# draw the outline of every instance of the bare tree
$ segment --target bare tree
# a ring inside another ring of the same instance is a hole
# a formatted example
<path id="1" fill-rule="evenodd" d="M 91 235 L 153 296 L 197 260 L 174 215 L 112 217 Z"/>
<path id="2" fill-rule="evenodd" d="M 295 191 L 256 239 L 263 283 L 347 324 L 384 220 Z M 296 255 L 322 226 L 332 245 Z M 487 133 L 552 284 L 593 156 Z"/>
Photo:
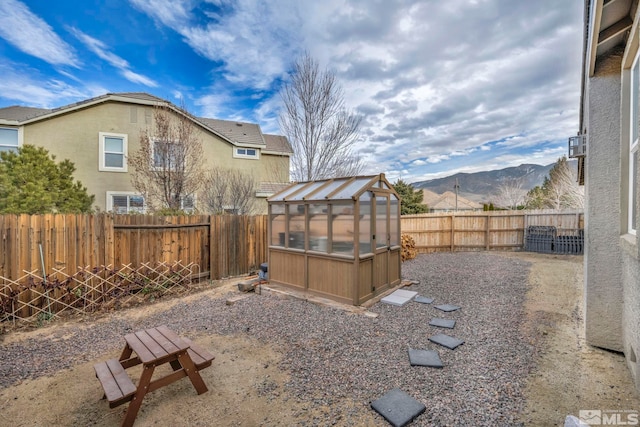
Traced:
<path id="1" fill-rule="evenodd" d="M 245 214 L 253 214 L 255 211 L 255 194 L 257 187 L 257 183 L 252 174 L 233 169 L 214 168 L 207 173 L 202 194 L 202 200 L 209 212 L 216 214 L 224 213 Z"/>
<path id="2" fill-rule="evenodd" d="M 496 203 L 500 206 L 515 210 L 520 206 L 524 204 L 526 199 L 527 191 L 523 189 L 523 183 L 521 179 L 511 179 L 504 182 L 499 185 L 496 196 Z"/>
<path id="3" fill-rule="evenodd" d="M 297 181 L 308 181 L 333 177 L 358 175 L 363 170 L 363 164 L 353 147 L 359 136 L 360 117 L 353 114 L 345 108 L 343 92 L 337 81 L 334 73 L 328 70 L 320 71 L 318 63 L 306 52 L 301 58 L 296 61 L 290 82 L 286 84 L 281 92 L 284 108 L 280 116 L 280 126 L 283 133 L 288 137 L 294 152 L 292 159 L 292 178 Z"/>
<path id="4" fill-rule="evenodd" d="M 545 178 L 542 186 L 536 186 L 528 192 L 526 204 L 528 208 L 548 208 L 555 209 L 578 208 L 584 208 L 584 188 L 578 185 L 575 172 L 565 157 L 561 157 L 556 163 L 549 172 L 549 176 Z"/>
<path id="5" fill-rule="evenodd" d="M 568 162 L 566 157 L 562 156 L 556 163 L 550 171 L 546 194 L 546 203 L 548 207 L 556 209 L 567 208 L 584 208 L 584 188 L 578 185 L 575 174 Z"/>
<path id="6" fill-rule="evenodd" d="M 140 137 L 140 148 L 129 157 L 129 163 L 134 167 L 131 176 L 133 187 L 144 196 L 147 207 L 152 211 L 167 209 L 174 211 L 180 210 L 189 197 L 193 197 L 203 181 L 203 157 L 202 145 L 195 126 L 188 113 L 182 108 L 176 111 L 168 105 L 159 105 L 154 110 L 152 128 L 144 130 Z"/>

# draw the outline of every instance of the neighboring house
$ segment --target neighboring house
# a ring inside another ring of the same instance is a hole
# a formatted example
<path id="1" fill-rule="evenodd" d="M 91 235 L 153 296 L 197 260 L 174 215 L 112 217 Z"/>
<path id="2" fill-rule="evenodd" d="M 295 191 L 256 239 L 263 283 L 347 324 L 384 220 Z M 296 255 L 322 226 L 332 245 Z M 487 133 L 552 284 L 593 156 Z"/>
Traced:
<path id="1" fill-rule="evenodd" d="M 637 0 L 587 0 L 585 4 L 585 30 L 579 136 L 570 139 L 570 156 L 579 158 L 579 180 L 584 182 L 586 199 L 585 218 L 585 328 L 587 344 L 624 353 L 637 388 L 640 389 L 640 245 L 638 239 L 639 181 L 640 157 L 639 153 L 640 121 L 640 11 Z"/>
<path id="2" fill-rule="evenodd" d="M 432 213 L 443 212 L 459 212 L 466 211 L 464 212 L 482 210 L 483 206 L 477 203 L 467 199 L 450 191 L 447 191 L 441 195 L 425 189 L 423 189 L 423 204 L 427 205 L 428 208 L 428 212 Z"/>
<path id="3" fill-rule="evenodd" d="M 43 109 L 17 106 L 0 108 L 0 151 L 15 149 L 24 144 L 29 144 L 44 147 L 59 160 L 70 159 L 76 166 L 75 178 L 87 187 L 89 194 L 96 195 L 95 204 L 99 210 L 122 213 L 144 211 L 144 201 L 132 186 L 130 177 L 131 167 L 127 162 L 128 156 L 139 149 L 141 133 L 153 125 L 154 107 L 161 105 L 168 106 L 176 115 L 184 114 L 180 109 L 163 99 L 144 93 L 116 93 L 100 96 L 55 109 Z M 267 212 L 266 198 L 289 184 L 289 165 L 292 149 L 284 136 L 263 134 L 258 124 L 211 119 L 188 116 L 197 126 L 205 160 L 204 168 L 236 168 L 251 174 L 259 186 L 255 193 L 259 212 Z M 197 209 L 197 195 L 184 199 L 182 207 L 186 210 Z"/>

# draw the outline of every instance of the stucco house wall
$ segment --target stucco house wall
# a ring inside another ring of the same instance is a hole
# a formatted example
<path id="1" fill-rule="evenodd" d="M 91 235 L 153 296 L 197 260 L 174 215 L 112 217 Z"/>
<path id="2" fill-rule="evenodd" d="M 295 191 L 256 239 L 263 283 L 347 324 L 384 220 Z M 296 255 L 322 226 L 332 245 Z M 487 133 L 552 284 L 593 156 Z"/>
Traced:
<path id="1" fill-rule="evenodd" d="M 628 246 L 624 245 L 626 250 L 623 250 L 622 265 L 622 280 L 625 303 L 623 307 L 622 322 L 623 351 L 626 357 L 627 363 L 635 381 L 636 388 L 640 391 L 640 361 L 638 360 L 640 348 L 640 262 L 637 251 L 637 247 Z"/>
<path id="2" fill-rule="evenodd" d="M 70 159 L 76 166 L 74 177 L 87 187 L 89 193 L 96 195 L 94 206 L 101 211 L 109 211 L 108 198 L 114 194 L 132 194 L 136 192 L 131 183 L 131 164 L 121 171 L 110 171 L 100 170 L 100 148 L 101 132 L 126 136 L 127 146 L 125 157 L 132 154 L 140 148 L 140 135 L 149 128 L 153 136 L 153 119 L 155 104 L 167 102 L 146 94 L 115 94 L 100 97 L 56 110 L 44 110 L 37 112 L 35 118 L 11 121 L 2 115 L 9 116 L 16 108 L 0 109 L 0 126 L 21 128 L 21 144 L 31 144 L 45 148 L 59 160 Z M 202 143 L 205 170 L 214 168 L 237 169 L 251 175 L 259 186 L 265 182 L 287 186 L 289 181 L 289 158 L 291 151 L 286 138 L 277 135 L 275 148 L 265 141 L 258 125 L 219 121 L 211 122 L 239 129 L 246 128 L 245 138 L 254 138 L 255 142 L 240 141 L 240 143 L 208 126 L 207 119 L 196 119 L 194 123 L 198 139 Z M 267 213 L 266 197 L 272 194 L 256 188 L 255 199 L 257 213 Z M 255 148 L 258 154 L 257 158 L 240 158 L 234 154 L 238 147 Z M 177 118 L 179 113 L 173 111 L 172 115 Z M 196 203 L 201 198 L 196 195 Z"/>
<path id="3" fill-rule="evenodd" d="M 23 125 L 24 144 L 40 146 L 46 149 L 58 159 L 69 159 L 74 163 L 76 170 L 74 177 L 82 182 L 87 188 L 89 193 L 96 196 L 94 205 L 102 211 L 106 211 L 106 191 L 135 192 L 131 184 L 129 173 L 99 171 L 99 132 L 107 132 L 128 135 L 128 154 L 139 148 L 140 125 L 129 123 L 129 105 L 118 103 L 109 103 L 98 105 L 45 120 Z"/>
<path id="4" fill-rule="evenodd" d="M 620 92 L 621 78 L 620 73 L 621 55 L 619 51 L 603 60 L 597 66 L 594 76 L 590 78 L 588 98 L 589 132 L 589 151 L 586 160 L 586 174 L 585 178 L 586 202 L 585 226 L 586 230 L 585 261 L 585 313 L 585 331 L 587 341 L 592 345 L 622 352 L 622 313 L 623 297 L 620 247 L 618 243 L 620 232 L 619 222 L 615 219 L 620 218 L 620 191 L 610 191 L 611 188 L 619 189 L 620 171 Z"/>
<path id="5" fill-rule="evenodd" d="M 636 211 L 640 206 L 639 160 L 632 166 L 629 153 L 635 149 L 632 141 L 638 133 L 634 123 L 640 123 L 640 78 L 633 83 L 633 67 L 638 65 L 640 38 L 640 9 L 634 0 L 618 0 L 614 2 L 599 0 L 585 0 L 585 31 L 583 65 L 583 86 L 579 134 L 586 135 L 587 147 L 584 168 L 586 202 L 585 227 L 585 327 L 587 344 L 624 353 L 626 361 L 637 388 L 640 390 L 640 367 L 638 361 L 640 346 L 640 246 L 638 238 L 639 218 L 632 221 L 633 195 L 636 195 Z M 636 183 L 632 181 L 635 169 Z"/>

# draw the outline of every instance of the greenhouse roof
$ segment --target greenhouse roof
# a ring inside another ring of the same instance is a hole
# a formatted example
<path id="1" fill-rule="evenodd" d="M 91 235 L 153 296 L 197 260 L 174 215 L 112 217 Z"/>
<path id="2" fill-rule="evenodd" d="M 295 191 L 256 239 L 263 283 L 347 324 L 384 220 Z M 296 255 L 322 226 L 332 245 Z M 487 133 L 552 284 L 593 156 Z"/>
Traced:
<path id="1" fill-rule="evenodd" d="M 323 180 L 295 183 L 280 192 L 275 194 L 267 200 L 270 202 L 287 202 L 342 200 L 356 200 L 364 192 L 370 190 L 381 189 L 394 191 L 390 184 L 386 179 L 383 173 L 378 175 L 337 178 Z"/>

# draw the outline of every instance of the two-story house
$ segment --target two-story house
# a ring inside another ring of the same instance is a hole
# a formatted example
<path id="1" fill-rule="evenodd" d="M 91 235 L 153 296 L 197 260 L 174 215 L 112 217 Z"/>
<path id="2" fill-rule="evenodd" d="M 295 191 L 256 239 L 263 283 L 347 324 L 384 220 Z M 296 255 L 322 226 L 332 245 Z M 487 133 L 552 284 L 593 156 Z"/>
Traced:
<path id="1" fill-rule="evenodd" d="M 58 159 L 70 159 L 76 166 L 74 178 L 80 180 L 95 197 L 95 205 L 98 210 L 120 213 L 144 211 L 144 200 L 132 186 L 130 173 L 133 167 L 128 162 L 129 155 L 139 149 L 141 135 L 153 126 L 154 110 L 157 106 L 167 106 L 172 114 L 181 115 L 191 120 L 197 129 L 203 152 L 205 169 L 212 168 L 236 169 L 252 175 L 257 187 L 254 194 L 258 212 L 267 212 L 266 198 L 289 183 L 289 168 L 292 149 L 285 136 L 263 134 L 258 124 L 195 117 L 187 114 L 166 100 L 144 93 L 111 93 L 53 109 L 46 109 L 17 106 L 0 108 L 0 150 L 13 150 L 25 143 L 45 148 Z M 185 209 L 198 201 L 198 194 L 185 201 Z"/>

